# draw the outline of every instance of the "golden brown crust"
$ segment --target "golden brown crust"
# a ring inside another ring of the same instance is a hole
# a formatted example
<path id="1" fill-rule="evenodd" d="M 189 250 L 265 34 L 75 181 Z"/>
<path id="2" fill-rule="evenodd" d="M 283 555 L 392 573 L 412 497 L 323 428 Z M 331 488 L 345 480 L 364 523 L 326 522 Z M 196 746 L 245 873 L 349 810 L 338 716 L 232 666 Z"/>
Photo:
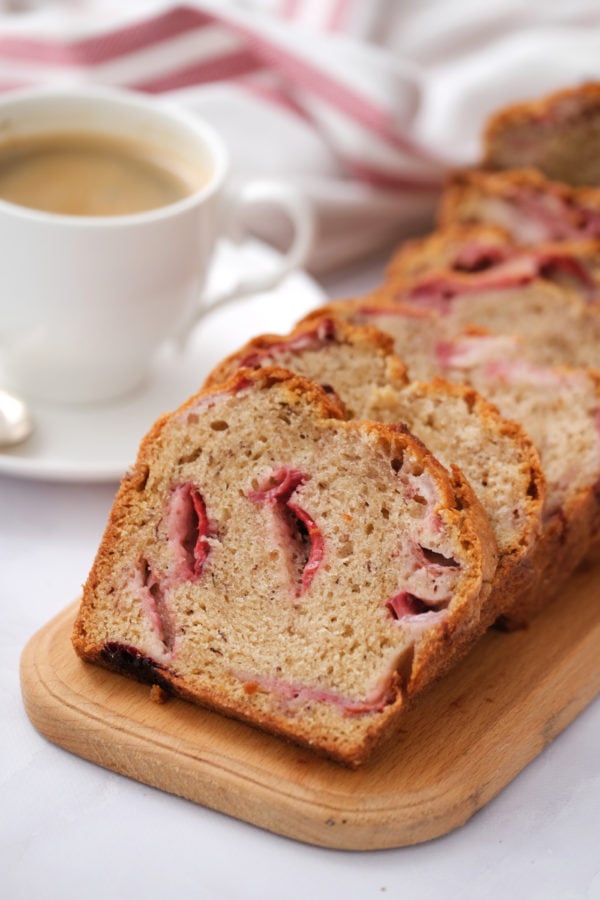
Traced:
<path id="1" fill-rule="evenodd" d="M 510 199 L 524 188 L 555 198 L 568 206 L 587 208 L 594 211 L 600 210 L 600 190 L 593 187 L 575 187 L 547 178 L 539 171 L 533 168 L 522 168 L 505 171 L 489 171 L 482 169 L 465 169 L 455 171 L 449 178 L 442 195 L 437 215 L 437 226 L 442 227 L 455 223 L 475 224 L 487 221 L 475 211 L 476 203 L 480 197 Z M 578 214 L 575 207 L 570 213 L 576 222 Z"/>
<path id="2" fill-rule="evenodd" d="M 597 109 L 600 104 L 600 83 L 594 82 L 588 82 L 577 86 L 560 89 L 544 96 L 511 104 L 497 111 L 489 118 L 484 127 L 483 137 L 486 143 L 495 136 L 498 131 L 503 131 L 507 125 L 519 124 L 523 122 L 529 122 L 542 124 L 554 115 L 555 111 L 567 101 L 573 113 L 590 108 Z M 576 101 L 576 105 L 572 105 L 570 101 Z"/>
<path id="3" fill-rule="evenodd" d="M 457 467 L 452 466 L 449 473 L 454 494 L 453 499 L 458 511 L 452 513 L 463 528 L 468 522 L 464 540 L 471 543 L 474 556 L 478 547 L 483 549 L 481 572 L 482 588 L 476 618 L 466 618 L 454 617 L 428 634 L 427 638 L 416 646 L 411 668 L 410 680 L 407 685 L 407 698 L 413 698 L 446 674 L 474 645 L 488 627 L 483 618 L 481 612 L 488 602 L 493 589 L 494 577 L 498 562 L 495 537 L 488 518 L 468 481 Z"/>
<path id="4" fill-rule="evenodd" d="M 269 360 L 270 354 L 281 349 L 294 352 L 294 347 L 301 346 L 301 341 L 322 330 L 325 335 L 329 334 L 332 341 L 341 344 L 365 345 L 389 359 L 389 377 L 399 383 L 404 382 L 407 377 L 406 368 L 393 352 L 394 341 L 391 336 L 372 326 L 354 326 L 350 322 L 331 313 L 329 307 L 321 307 L 314 310 L 288 334 L 262 334 L 250 340 L 238 350 L 234 352 L 224 359 L 210 372 L 205 381 L 204 387 L 209 387 L 230 378 L 232 374 L 242 366 L 248 368 L 260 368 L 263 364 L 272 365 Z M 321 342 L 326 343 L 329 337 L 324 337 Z"/>
<path id="5" fill-rule="evenodd" d="M 591 82 L 556 91 L 541 98 L 509 105 L 490 116 L 484 128 L 482 166 L 491 169 L 507 169 L 533 166 L 543 172 L 547 177 L 575 185 L 598 184 L 600 175 L 597 161 L 598 116 L 600 112 L 600 84 Z"/>
<path id="6" fill-rule="evenodd" d="M 492 224 L 484 223 L 465 224 L 460 222 L 449 224 L 432 232 L 424 237 L 404 242 L 391 258 L 386 268 L 386 279 L 399 283 L 411 283 L 423 275 L 429 274 L 433 271 L 449 269 L 457 251 L 461 247 L 473 241 L 484 243 L 491 247 L 516 247 L 515 243 L 506 230 Z"/>
<path id="7" fill-rule="evenodd" d="M 290 395 L 290 402 L 294 404 L 307 402 L 316 407 L 323 419 L 332 418 L 344 419 L 346 415 L 343 405 L 335 394 L 329 393 L 312 381 L 278 366 L 270 366 L 259 369 L 243 368 L 236 369 L 227 380 L 219 385 L 212 384 L 204 387 L 184 403 L 176 412 L 176 415 L 196 406 L 214 393 L 227 393 L 236 394 L 250 387 L 262 390 L 268 390 L 278 385 L 283 385 Z"/>
<path id="8" fill-rule="evenodd" d="M 364 323 L 361 317 L 364 310 L 374 309 L 383 313 L 405 315 L 415 320 L 421 320 L 425 328 L 428 322 L 439 319 L 439 313 L 429 308 L 398 302 L 395 298 L 399 290 L 394 285 L 386 283 L 375 290 L 363 296 L 338 299 L 330 302 L 320 310 L 312 310 L 300 321 L 308 323 L 321 317 L 322 313 L 344 319 L 351 323 L 355 323 L 359 318 L 361 327 Z M 403 367 L 405 362 L 401 361 Z"/>

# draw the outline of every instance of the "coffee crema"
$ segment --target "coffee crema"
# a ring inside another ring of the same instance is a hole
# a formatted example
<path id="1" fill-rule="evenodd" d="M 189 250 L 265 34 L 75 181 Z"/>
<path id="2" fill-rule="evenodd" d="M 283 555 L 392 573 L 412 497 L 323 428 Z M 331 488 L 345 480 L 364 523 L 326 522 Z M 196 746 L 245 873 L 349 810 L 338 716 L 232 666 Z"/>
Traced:
<path id="1" fill-rule="evenodd" d="M 210 174 L 202 164 L 173 154 L 157 145 L 118 136 L 86 132 L 61 132 L 24 136 L 0 142 L 0 198 L 13 204 L 55 214 L 95 217 L 128 215 L 148 211 L 172 204 L 196 192 L 209 180 Z"/>

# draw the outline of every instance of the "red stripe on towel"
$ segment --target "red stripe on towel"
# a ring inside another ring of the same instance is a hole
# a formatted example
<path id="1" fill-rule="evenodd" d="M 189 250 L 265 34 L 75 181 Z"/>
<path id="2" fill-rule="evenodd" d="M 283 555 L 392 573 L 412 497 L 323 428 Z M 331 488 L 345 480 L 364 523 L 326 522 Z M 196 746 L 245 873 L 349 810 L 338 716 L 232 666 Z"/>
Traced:
<path id="1" fill-rule="evenodd" d="M 23 62 L 41 63 L 59 67 L 82 66 L 93 66 L 120 58 L 178 36 L 192 30 L 206 27 L 214 23 L 215 17 L 182 5 L 153 18 L 92 37 L 71 41 L 36 40 L 9 35 L 0 36 L 0 56 Z"/>
<path id="2" fill-rule="evenodd" d="M 167 74 L 128 84 L 130 88 L 152 93 L 159 93 L 178 89 L 198 84 L 231 79 L 255 72 L 263 68 L 263 63 L 248 48 L 229 52 L 185 66 Z"/>

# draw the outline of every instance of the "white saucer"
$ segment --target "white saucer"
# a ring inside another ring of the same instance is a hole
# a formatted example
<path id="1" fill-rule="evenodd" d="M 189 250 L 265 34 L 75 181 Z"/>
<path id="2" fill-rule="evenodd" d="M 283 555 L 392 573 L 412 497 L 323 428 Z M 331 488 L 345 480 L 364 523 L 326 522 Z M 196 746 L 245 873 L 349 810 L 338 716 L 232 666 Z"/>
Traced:
<path id="1" fill-rule="evenodd" d="M 110 404 L 76 407 L 31 403 L 36 425 L 34 434 L 23 444 L 0 452 L 0 473 L 45 480 L 91 482 L 118 481 L 134 460 L 140 440 L 158 416 L 177 407 L 200 387 L 205 377 L 216 363 L 252 337 L 263 332 L 286 333 L 302 315 L 325 301 L 324 291 L 304 272 L 294 272 L 271 292 L 242 299 L 206 315 L 194 331 L 184 351 L 178 354 L 171 346 L 158 358 L 145 386 L 135 393 Z M 276 251 L 261 242 L 244 245 L 243 257 L 244 267 L 267 271 L 277 259 Z M 210 287 L 223 286 L 231 273 L 232 249 L 226 246 L 218 251 Z"/>

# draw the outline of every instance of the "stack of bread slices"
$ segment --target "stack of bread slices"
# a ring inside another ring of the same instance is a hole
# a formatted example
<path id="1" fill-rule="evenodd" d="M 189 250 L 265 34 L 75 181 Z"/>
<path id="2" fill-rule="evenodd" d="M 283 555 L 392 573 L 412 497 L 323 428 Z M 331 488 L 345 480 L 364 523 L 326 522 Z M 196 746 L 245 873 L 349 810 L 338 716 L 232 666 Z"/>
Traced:
<path id="1" fill-rule="evenodd" d="M 427 237 L 406 243 L 391 259 L 381 286 L 369 295 L 340 300 L 315 310 L 288 335 L 260 335 L 216 367 L 199 393 L 157 423 L 142 442 L 135 466 L 124 478 L 84 593 L 74 632 L 74 647 L 81 657 L 288 738 L 352 767 L 361 764 L 429 684 L 440 678 L 494 623 L 517 628 L 548 603 L 591 549 L 600 528 L 600 364 L 600 167 L 589 147 L 600 108 L 600 87 L 586 86 L 498 113 L 487 126 L 482 166 L 453 175 L 442 198 L 437 229 Z"/>

